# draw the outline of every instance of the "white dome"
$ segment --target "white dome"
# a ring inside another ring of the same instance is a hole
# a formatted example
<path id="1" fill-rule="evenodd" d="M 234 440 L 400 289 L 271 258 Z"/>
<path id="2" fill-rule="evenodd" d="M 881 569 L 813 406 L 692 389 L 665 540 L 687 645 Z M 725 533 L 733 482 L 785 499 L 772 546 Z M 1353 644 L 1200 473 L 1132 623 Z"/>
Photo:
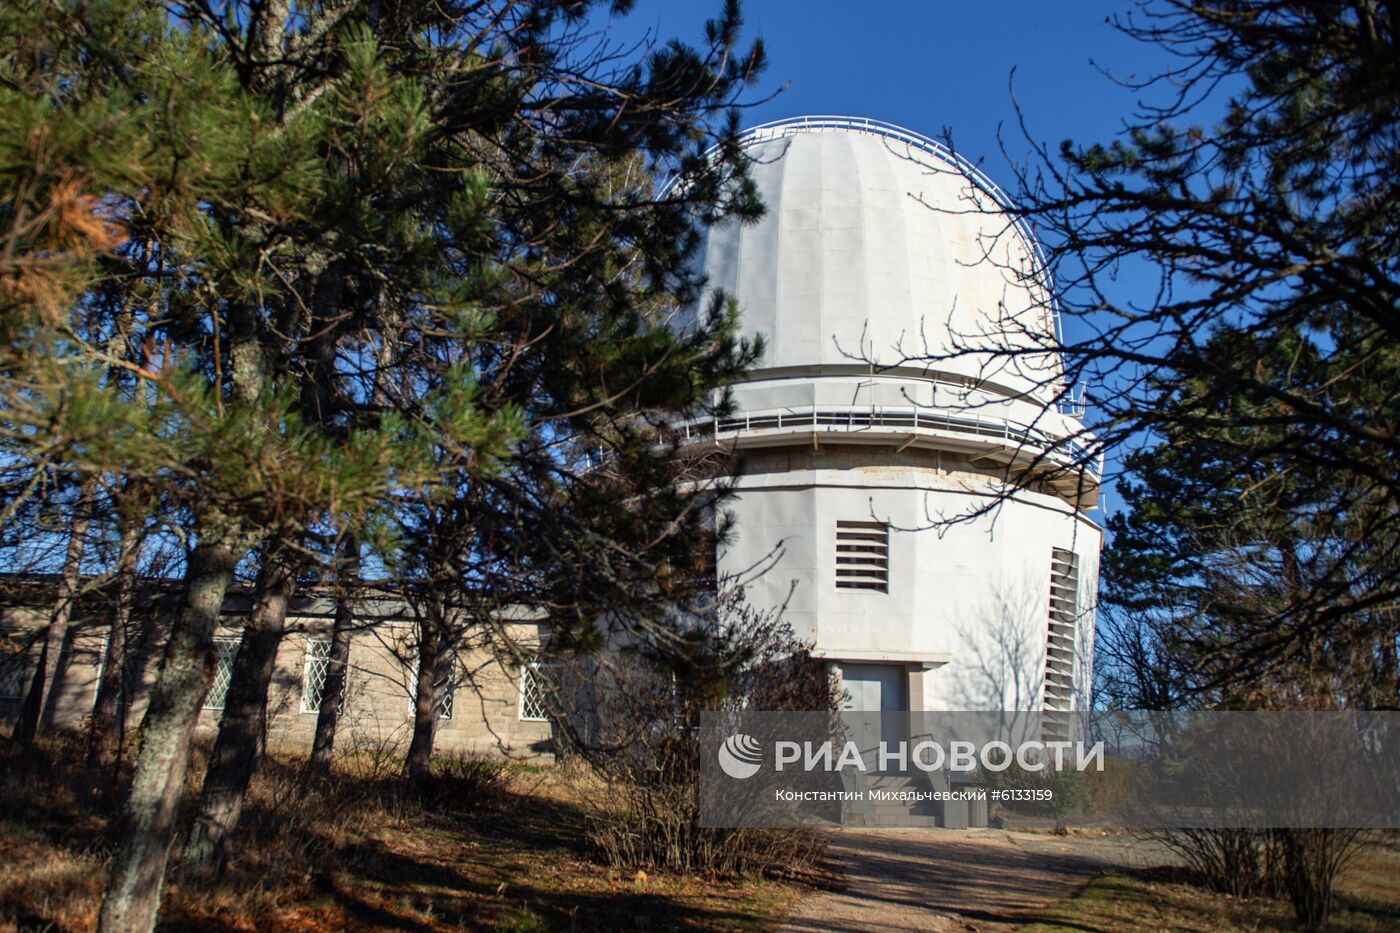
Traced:
<path id="1" fill-rule="evenodd" d="M 744 148 L 754 160 L 750 173 L 768 210 L 755 224 L 724 223 L 710 229 L 701 256 L 709 288 L 738 299 L 745 331 L 765 337 L 766 351 L 752 379 L 793 367 L 849 368 L 865 357 L 890 366 L 905 356 L 937 356 L 968 348 L 1031 347 L 1026 332 L 1050 334 L 1054 319 L 1043 289 L 1031 286 L 1037 262 L 1027 233 L 998 207 L 1003 197 L 978 171 L 935 142 L 874 121 L 808 117 L 757 127 L 745 133 Z M 963 355 L 928 363 L 929 369 L 966 376 L 1020 392 L 1046 381 L 1047 362 Z"/>

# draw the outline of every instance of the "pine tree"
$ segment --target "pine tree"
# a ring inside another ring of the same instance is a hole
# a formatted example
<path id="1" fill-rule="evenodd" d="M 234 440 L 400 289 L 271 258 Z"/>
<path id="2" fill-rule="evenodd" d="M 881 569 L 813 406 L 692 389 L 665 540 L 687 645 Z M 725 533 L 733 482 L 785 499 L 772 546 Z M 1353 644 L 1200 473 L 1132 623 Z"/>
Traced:
<path id="1" fill-rule="evenodd" d="M 1202 424 L 1231 416 L 1239 426 L 1206 430 L 1176 429 L 1125 458 L 1131 476 L 1119 484 L 1124 506 L 1108 522 L 1114 538 L 1105 560 L 1106 602 L 1126 615 L 1148 620 L 1158 644 L 1156 658 L 1174 669 L 1176 699 L 1232 705 L 1393 707 L 1400 699 L 1400 673 L 1395 662 L 1396 620 L 1388 607 L 1362 609 L 1378 574 L 1386 574 L 1387 543 L 1368 541 L 1359 531 L 1371 522 L 1369 501 L 1358 498 L 1349 512 L 1331 513 L 1340 476 L 1293 459 L 1288 431 L 1271 424 L 1279 403 L 1258 403 L 1246 390 L 1232 396 L 1192 381 L 1174 392 L 1171 403 L 1184 415 L 1192 408 Z M 1310 368 L 1310 350 L 1302 339 L 1271 352 L 1262 340 L 1251 351 L 1237 338 L 1207 346 L 1207 352 L 1249 354 L 1259 380 L 1293 380 Z"/>
<path id="2" fill-rule="evenodd" d="M 695 296 L 689 261 L 703 219 L 757 210 L 733 144 L 708 158 L 711 128 L 761 67 L 761 49 L 738 53 L 738 5 L 728 4 L 698 50 L 672 42 L 631 63 L 587 42 L 588 4 L 235 5 L 226 17 L 196 3 L 163 8 L 106 0 L 72 9 L 36 3 L 4 12 L 4 103 L 16 117 L 6 132 L 0 328 L 7 438 L 15 458 L 81 479 L 100 476 L 152 490 L 189 540 L 183 595 L 152 694 L 98 928 L 143 931 L 153 926 L 193 727 L 211 676 L 212 635 L 235 567 L 256 548 L 266 576 L 309 573 L 329 528 L 373 538 L 400 505 L 511 474 L 535 482 L 496 486 L 514 496 L 543 490 L 557 451 L 586 432 L 615 437 L 636 463 L 657 432 L 634 422 L 636 410 L 685 412 L 739 364 L 725 314 L 683 337 L 667 326 L 663 311 Z M 611 525 L 554 523 L 576 542 L 638 531 L 642 519 L 599 507 Z M 628 541 L 643 581 L 658 575 L 643 541 Z M 231 776 L 247 773 L 247 745 L 230 736 Z M 266 630 L 275 641 L 280 599 L 271 600 Z M 663 193 L 652 186 L 663 173 L 681 181 Z M 579 560 L 565 539 L 553 551 Z"/>
<path id="3" fill-rule="evenodd" d="M 1302 541 L 1328 554 L 1326 565 L 1287 598 L 1272 600 L 1261 624 L 1282 637 L 1260 639 L 1241 664 L 1291 663 L 1300 639 L 1322 644 L 1363 637 L 1400 595 L 1400 351 L 1395 309 L 1400 298 L 1400 248 L 1395 207 L 1400 197 L 1400 72 L 1395 68 L 1396 10 L 1369 0 L 1147 0 L 1114 21 L 1125 34 L 1171 56 L 1172 68 L 1133 85 L 1143 100 L 1118 137 L 1102 143 L 1040 144 L 1019 172 L 1014 214 L 1028 222 L 1047 246 L 1046 268 L 1005 272 L 1035 279 L 1061 326 L 1053 332 L 1027 331 L 996 357 L 1063 360 L 1038 386 L 1041 397 L 1063 403 L 1080 383 L 1092 399 L 1082 431 L 1072 424 L 1047 461 L 1092 469 L 1106 451 L 1158 447 L 1158 466 L 1172 456 L 1183 471 L 1199 466 L 1194 455 L 1167 448 L 1195 444 L 1221 488 L 1183 478 L 1179 494 L 1199 496 L 1199 510 L 1232 509 L 1220 490 L 1248 499 L 1262 535 L 1277 547 L 1290 523 Z M 1124 288 L 1123 270 L 1152 276 L 1149 287 Z M 1142 559 L 1172 561 L 1174 556 L 1152 547 Z M 1265 485 L 1255 491 L 1230 479 L 1249 476 Z"/>

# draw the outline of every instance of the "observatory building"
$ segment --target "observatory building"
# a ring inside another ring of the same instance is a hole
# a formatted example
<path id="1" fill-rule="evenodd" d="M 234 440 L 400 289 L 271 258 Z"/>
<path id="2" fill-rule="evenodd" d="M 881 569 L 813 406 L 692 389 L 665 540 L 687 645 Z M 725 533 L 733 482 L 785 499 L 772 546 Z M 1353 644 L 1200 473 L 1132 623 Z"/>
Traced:
<path id="1" fill-rule="evenodd" d="M 1058 358 L 1043 351 L 1057 324 L 1036 242 L 1006 211 L 1006 197 L 979 171 L 931 139 L 876 121 L 809 116 L 755 127 L 742 137 L 767 214 L 754 224 L 727 222 L 709 229 L 701 258 L 708 286 L 737 299 L 745 332 L 764 338 L 764 356 L 734 392 L 733 414 L 695 428 L 744 454 L 732 510 L 735 534 L 719 555 L 720 573 L 750 578 L 746 596 L 758 608 L 785 607 L 785 618 L 839 671 L 853 710 L 1072 710 L 1087 705 L 1101 529 L 1086 514 L 1096 505 L 1100 471 L 1073 453 L 1084 429 L 1064 398 Z"/>
<path id="2" fill-rule="evenodd" d="M 990 180 L 932 140 L 885 124 L 840 118 L 800 118 L 753 128 L 742 137 L 767 214 L 752 224 L 728 222 L 709 229 L 700 257 L 709 287 L 737 299 L 745 330 L 764 339 L 764 356 L 734 392 L 733 413 L 685 428 L 696 441 L 732 446 L 744 456 L 732 509 L 735 533 L 717 556 L 721 574 L 744 579 L 752 606 L 783 611 L 797 633 L 839 672 L 854 711 L 1014 710 L 1064 712 L 1087 706 L 1101 531 L 1088 515 L 1098 502 L 1099 470 L 1076 453 L 1084 429 L 1065 399 L 1059 359 L 1046 347 L 1058 322 L 1034 238 L 1006 211 L 1006 200 Z M 553 752 L 550 665 L 539 658 L 503 665 L 481 648 L 461 662 L 473 689 L 454 701 L 455 681 L 439 702 L 439 749 L 533 755 Z M 347 746 L 368 741 L 381 748 L 406 737 L 416 685 L 413 615 L 393 593 L 357 599 L 346 689 L 339 706 Z M 328 593 L 304 590 L 293 602 L 268 709 L 268 743 L 288 749 L 309 749 L 328 678 L 337 601 Z M 76 729 L 90 716 L 105 661 L 110 605 L 95 589 L 74 610 L 72 633 L 55 664 L 44 721 Z M 54 602 L 53 581 L 11 578 L 0 606 L 0 721 L 17 715 Z M 128 721 L 134 726 L 146 704 L 179 592 L 175 581 L 145 581 L 131 618 L 150 619 L 140 640 L 128 644 Z M 236 588 L 225 602 L 202 727 L 213 729 L 222 713 L 252 594 Z M 549 636 L 541 622 L 512 623 L 519 644 L 546 644 Z M 882 736 L 895 715 L 868 717 Z M 1065 720 L 1041 716 L 1048 732 Z M 939 825 L 958 825 L 945 811 Z"/>

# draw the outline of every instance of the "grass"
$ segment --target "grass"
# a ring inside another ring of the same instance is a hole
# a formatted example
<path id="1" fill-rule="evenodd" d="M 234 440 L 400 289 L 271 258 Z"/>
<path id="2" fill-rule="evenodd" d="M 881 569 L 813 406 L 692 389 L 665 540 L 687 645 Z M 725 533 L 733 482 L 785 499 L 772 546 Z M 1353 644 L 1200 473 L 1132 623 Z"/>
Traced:
<path id="1" fill-rule="evenodd" d="M 581 818 L 552 769 L 443 769 L 447 776 L 422 799 L 395 781 L 342 774 L 327 780 L 306 778 L 287 762 L 270 761 L 256 777 L 227 877 L 214 885 L 184 881 L 175 865 L 163 904 L 161 930 L 228 931 L 445 931 L 636 930 L 755 931 L 770 928 L 773 919 L 801 890 L 792 883 L 767 879 L 720 879 L 610 871 L 593 860 L 582 842 Z M 120 781 L 83 767 L 76 748 L 51 741 L 26 754 L 0 739 L 0 866 L 0 933 L 22 930 L 87 931 L 95 922 L 107 863 L 114 845 L 113 818 L 120 803 Z"/>
<path id="2" fill-rule="evenodd" d="M 1074 899 L 1046 908 L 1038 920 L 1021 928 L 1022 933 L 1157 933 L 1168 930 L 1178 933 L 1235 933 L 1297 930 L 1290 905 L 1284 900 L 1261 898 L 1231 898 L 1187 882 L 1179 872 L 1158 871 L 1105 875 L 1089 883 Z M 1400 929 L 1400 850 L 1392 843 L 1371 845 L 1358 854 L 1339 879 L 1334 912 L 1328 929 L 1340 933 L 1380 933 Z"/>

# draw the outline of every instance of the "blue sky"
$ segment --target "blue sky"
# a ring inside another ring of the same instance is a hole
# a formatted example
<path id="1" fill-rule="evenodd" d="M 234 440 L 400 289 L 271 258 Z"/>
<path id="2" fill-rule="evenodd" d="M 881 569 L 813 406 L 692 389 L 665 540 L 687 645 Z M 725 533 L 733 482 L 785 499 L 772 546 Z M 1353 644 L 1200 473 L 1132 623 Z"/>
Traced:
<path id="1" fill-rule="evenodd" d="M 826 114 L 878 118 L 942 140 L 947 131 L 959 153 L 977 164 L 1009 192 L 1015 187 L 1006 159 L 1024 160 L 1028 147 L 1018 123 L 1018 103 L 1031 136 L 1055 152 L 1063 139 L 1104 143 L 1119 134 L 1143 93 L 1115 82 L 1145 79 L 1168 68 L 1173 61 L 1160 50 L 1124 36 L 1107 21 L 1135 10 L 1130 0 L 1102 0 L 969 2 L 868 0 L 864 5 L 830 0 L 743 0 L 747 36 L 763 36 L 771 64 L 752 97 L 773 97 L 746 112 L 745 125 L 801 115 Z M 632 42 L 647 33 L 699 43 L 704 21 L 719 9 L 719 0 L 692 2 L 639 0 L 632 14 L 611 26 L 612 38 Z M 1157 283 L 1150 269 L 1125 265 L 1113 286 L 1124 294 L 1151 294 Z M 1104 508 L 1114 510 L 1115 455 L 1109 452 Z M 1160 101 L 1160 88 L 1149 93 Z"/>
<path id="2" fill-rule="evenodd" d="M 1099 68 L 1123 77 L 1153 74 L 1166 62 L 1161 53 L 1124 37 L 1104 21 L 1131 8 L 1127 1 L 1075 0 L 1068 2 L 894 2 L 838 3 L 831 0 L 745 0 L 746 33 L 764 37 L 771 63 L 756 96 L 777 92 L 774 98 L 748 111 L 746 124 L 806 114 L 835 114 L 883 119 L 936 138 L 948 127 L 958 150 L 1010 188 L 1006 164 L 997 145 L 998 128 L 1017 155 L 1023 151 L 1011 89 L 1013 68 L 1015 91 L 1033 135 L 1056 146 L 1061 139 L 1104 140 L 1117 133 L 1139 94 L 1115 85 Z M 618 39 L 634 39 L 648 28 L 660 35 L 699 42 L 703 22 L 719 8 L 718 0 L 639 0 L 633 14 L 611 28 Z"/>

